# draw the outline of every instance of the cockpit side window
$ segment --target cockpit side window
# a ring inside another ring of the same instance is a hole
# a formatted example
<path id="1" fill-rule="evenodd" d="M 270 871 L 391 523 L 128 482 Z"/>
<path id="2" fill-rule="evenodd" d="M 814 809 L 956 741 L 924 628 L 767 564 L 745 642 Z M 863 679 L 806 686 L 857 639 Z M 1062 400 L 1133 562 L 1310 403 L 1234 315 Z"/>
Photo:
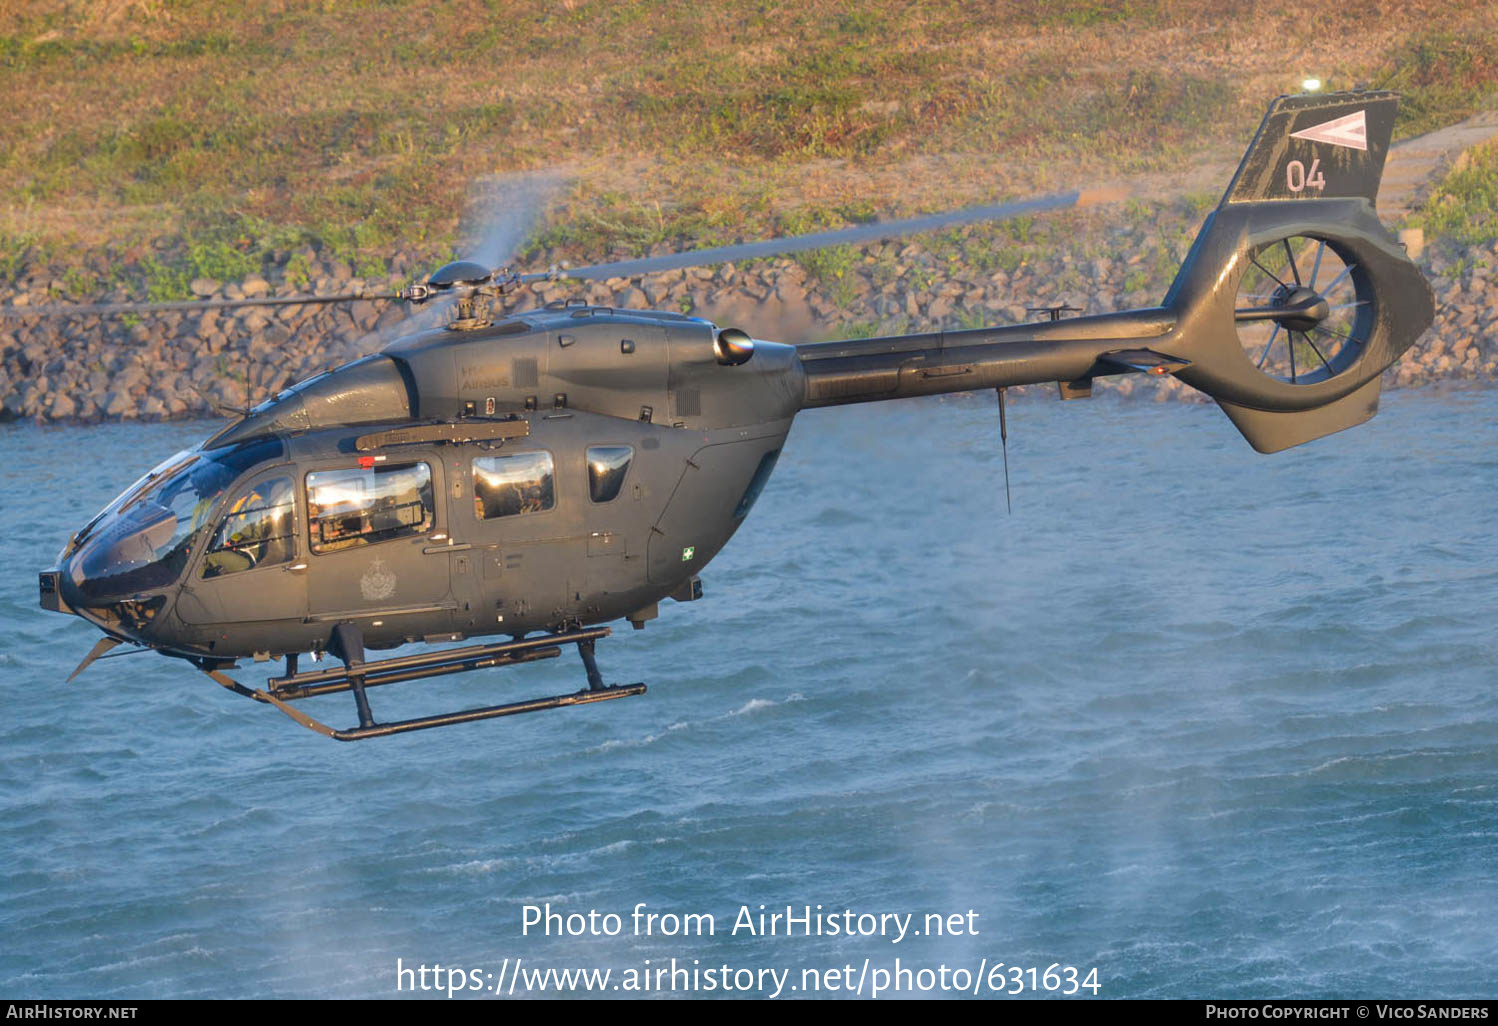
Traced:
<path id="1" fill-rule="evenodd" d="M 628 472 L 633 454 L 633 448 L 625 445 L 589 446 L 586 454 L 591 502 L 597 503 L 609 502 L 618 496 Z"/>
<path id="2" fill-rule="evenodd" d="M 378 464 L 373 466 L 314 472 L 306 475 L 310 542 L 312 553 L 321 554 L 423 533 L 430 530 L 435 522 L 432 471 L 426 462 L 402 464 Z"/>
<path id="3" fill-rule="evenodd" d="M 549 452 L 538 451 L 476 457 L 472 465 L 475 513 L 480 520 L 551 510 L 555 504 L 553 458 Z"/>
<path id="4" fill-rule="evenodd" d="M 190 451 L 164 462 L 115 501 L 87 529 L 71 562 L 80 591 L 90 603 L 101 604 L 172 584 L 181 576 L 198 544 L 211 531 L 215 512 L 226 489 L 251 467 L 283 458 L 284 446 L 278 439 L 270 438 L 205 450 Z"/>
<path id="5" fill-rule="evenodd" d="M 289 561 L 294 555 L 295 511 L 293 483 L 289 475 L 257 482 L 244 490 L 227 504 L 202 565 L 201 578 L 208 579 L 263 566 L 270 566 Z"/>

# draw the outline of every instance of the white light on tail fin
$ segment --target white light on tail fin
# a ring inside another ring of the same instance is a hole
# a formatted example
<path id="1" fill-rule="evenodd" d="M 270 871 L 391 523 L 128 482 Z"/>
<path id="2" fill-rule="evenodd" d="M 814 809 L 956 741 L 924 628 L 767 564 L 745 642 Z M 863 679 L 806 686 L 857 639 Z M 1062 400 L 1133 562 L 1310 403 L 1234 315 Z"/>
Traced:
<path id="1" fill-rule="evenodd" d="M 1357 112 L 1292 133 L 1292 138 L 1298 138 L 1366 151 L 1367 147 L 1367 130 L 1365 113 L 1362 109 Z"/>

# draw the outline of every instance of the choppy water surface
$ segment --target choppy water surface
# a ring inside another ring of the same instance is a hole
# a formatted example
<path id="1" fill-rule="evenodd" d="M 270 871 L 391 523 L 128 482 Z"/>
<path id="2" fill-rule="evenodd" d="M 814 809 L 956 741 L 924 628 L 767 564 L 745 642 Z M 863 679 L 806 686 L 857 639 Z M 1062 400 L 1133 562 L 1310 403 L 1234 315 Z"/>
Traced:
<path id="1" fill-rule="evenodd" d="M 71 686 L 61 682 L 95 637 L 84 624 L 37 610 L 35 580 L 70 531 L 155 460 L 206 433 L 208 425 L 0 428 L 0 701 L 0 993 L 16 996 L 390 995 L 396 958 L 497 971 L 506 956 L 545 965 L 640 966 L 645 958 L 750 966 L 991 964 L 1097 966 L 1105 996 L 1492 995 L 1498 992 L 1498 628 L 1498 392 L 1394 395 L 1369 427 L 1271 458 L 1254 455 L 1213 407 L 1018 401 L 1010 418 L 1015 514 L 1005 516 L 992 397 L 810 412 L 800 419 L 774 479 L 741 533 L 703 576 L 708 596 L 599 646 L 607 677 L 650 682 L 647 698 L 342 746 L 222 691 L 186 666 L 142 654 L 100 664 Z M 978 937 L 885 939 L 727 937 L 738 906 L 823 904 L 828 910 L 980 912 Z M 546 901 L 565 911 L 650 909 L 715 914 L 715 938 L 520 938 L 521 906 Z M 572 657 L 373 700 L 386 716 L 576 689 L 581 671 Z M 353 717 L 337 695 L 320 709 L 339 724 Z"/>

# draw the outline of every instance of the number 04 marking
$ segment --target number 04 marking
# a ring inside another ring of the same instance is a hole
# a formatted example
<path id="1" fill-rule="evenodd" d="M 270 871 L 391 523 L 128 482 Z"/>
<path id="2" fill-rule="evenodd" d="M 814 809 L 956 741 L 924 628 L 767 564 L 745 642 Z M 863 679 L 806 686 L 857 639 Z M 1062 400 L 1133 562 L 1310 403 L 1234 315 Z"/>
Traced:
<path id="1" fill-rule="evenodd" d="M 1286 183 L 1290 192 L 1298 194 L 1308 188 L 1320 191 L 1325 188 L 1325 177 L 1319 168 L 1319 158 L 1312 160 L 1309 172 L 1301 161 L 1297 160 L 1289 162 L 1286 168 Z"/>

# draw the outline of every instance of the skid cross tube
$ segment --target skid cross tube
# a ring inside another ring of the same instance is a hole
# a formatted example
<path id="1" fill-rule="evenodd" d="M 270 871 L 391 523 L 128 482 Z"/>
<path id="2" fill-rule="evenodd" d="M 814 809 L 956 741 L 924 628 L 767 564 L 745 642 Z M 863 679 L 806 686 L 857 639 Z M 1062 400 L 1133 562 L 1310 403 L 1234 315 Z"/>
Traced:
<path id="1" fill-rule="evenodd" d="M 362 687 L 370 688 L 382 685 L 429 678 L 481 669 L 507 666 L 559 657 L 562 649 L 552 644 L 513 653 L 469 657 L 459 662 L 441 665 L 412 668 L 383 674 L 365 672 Z M 337 680 L 321 684 L 273 686 L 270 691 L 281 700 L 292 701 L 350 690 L 353 686 L 353 680 Z"/>
<path id="2" fill-rule="evenodd" d="M 382 684 L 497 665 L 486 660 L 520 655 L 537 649 L 551 648 L 578 642 L 593 641 L 611 634 L 611 628 L 594 628 L 512 641 L 427 652 L 364 663 L 357 669 L 368 687 L 377 679 Z M 350 687 L 348 668 L 340 666 L 271 678 L 266 683 L 279 698 L 294 699 L 346 690 Z"/>
<path id="3" fill-rule="evenodd" d="M 644 683 L 605 686 L 592 654 L 597 640 L 612 633 L 610 627 L 573 630 L 505 643 L 471 646 L 371 662 L 351 661 L 341 668 L 295 673 L 268 680 L 269 690 L 249 689 L 209 665 L 201 668 L 213 681 L 236 693 L 277 708 L 305 727 L 335 740 L 352 741 L 575 705 L 582 705 L 642 694 L 648 689 Z M 346 730 L 334 729 L 289 705 L 293 700 L 351 690 L 360 698 L 368 687 L 557 657 L 563 644 L 576 644 L 587 672 L 588 687 L 577 692 L 386 723 L 375 722 L 366 700 L 358 702 L 360 726 Z M 353 639 L 344 639 L 350 650 L 354 647 Z"/>

